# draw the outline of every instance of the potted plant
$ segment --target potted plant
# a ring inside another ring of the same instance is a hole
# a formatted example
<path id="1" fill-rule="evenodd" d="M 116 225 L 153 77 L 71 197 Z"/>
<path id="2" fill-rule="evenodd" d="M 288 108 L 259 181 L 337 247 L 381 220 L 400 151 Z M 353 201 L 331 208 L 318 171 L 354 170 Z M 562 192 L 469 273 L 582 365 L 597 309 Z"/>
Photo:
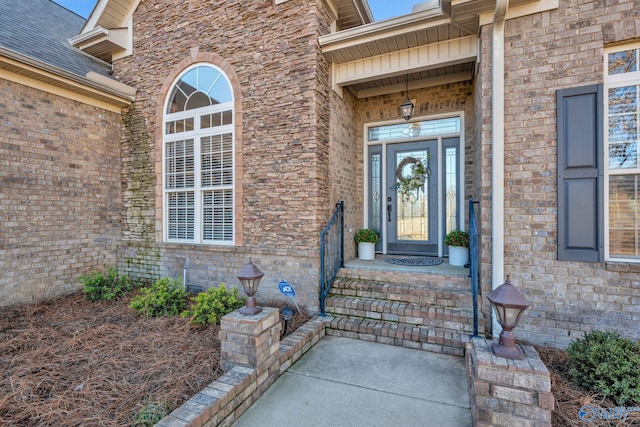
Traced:
<path id="1" fill-rule="evenodd" d="M 375 259 L 375 245 L 379 240 L 379 236 L 374 230 L 368 229 L 361 229 L 356 232 L 355 241 L 358 245 L 358 258 L 362 260 L 371 260 Z"/>
<path id="2" fill-rule="evenodd" d="M 463 266 L 469 263 L 469 235 L 467 232 L 459 230 L 454 230 L 445 236 L 445 243 L 449 248 L 449 264 L 456 266 Z"/>

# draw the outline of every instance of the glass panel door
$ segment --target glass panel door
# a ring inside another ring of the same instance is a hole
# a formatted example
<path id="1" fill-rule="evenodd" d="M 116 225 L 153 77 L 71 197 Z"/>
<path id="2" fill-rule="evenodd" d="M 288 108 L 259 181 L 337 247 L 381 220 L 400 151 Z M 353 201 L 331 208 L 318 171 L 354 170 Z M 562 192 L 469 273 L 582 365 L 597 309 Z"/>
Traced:
<path id="1" fill-rule="evenodd" d="M 382 163 L 382 146 L 377 145 L 375 146 L 370 146 L 368 152 L 368 165 L 369 175 L 368 187 L 369 191 L 368 202 L 368 228 L 372 229 L 377 232 L 380 238 L 375 247 L 376 252 L 382 252 L 382 220 L 383 198 L 382 185 L 383 172 Z"/>
<path id="2" fill-rule="evenodd" d="M 387 192 L 386 210 L 387 240 L 387 251 L 391 254 L 426 254 L 437 255 L 438 247 L 437 237 L 438 201 L 437 140 L 429 141 L 387 145 L 387 184 L 390 188 Z"/>

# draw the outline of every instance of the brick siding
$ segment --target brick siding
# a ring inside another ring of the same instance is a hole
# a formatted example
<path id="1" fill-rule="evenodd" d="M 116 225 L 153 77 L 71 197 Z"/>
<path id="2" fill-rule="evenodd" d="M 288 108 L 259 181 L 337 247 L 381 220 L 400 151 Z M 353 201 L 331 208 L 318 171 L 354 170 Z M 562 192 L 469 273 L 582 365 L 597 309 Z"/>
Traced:
<path id="1" fill-rule="evenodd" d="M 120 236 L 121 197 L 120 192 L 120 118 L 117 114 L 0 79 L 0 90 L 3 94 L 0 104 L 0 220 L 2 228 L 0 235 L 0 306 L 33 302 L 69 293 L 79 288 L 79 276 L 94 270 L 105 270 L 116 263 L 116 246 Z"/>
<path id="2" fill-rule="evenodd" d="M 631 41 L 640 37 L 640 1 L 622 1 L 562 0 L 559 9 L 506 21 L 505 40 L 505 272 L 533 304 L 527 311 L 517 332 L 519 338 L 535 343 L 564 348 L 575 338 L 592 329 L 615 330 L 631 338 L 640 339 L 640 325 L 638 266 L 614 263 L 557 262 L 557 173 L 556 90 L 603 82 L 603 55 L 605 43 Z M 482 68 L 480 80 L 483 112 L 482 123 L 482 142 L 483 164 L 482 185 L 483 267 L 482 282 L 485 293 L 491 286 L 490 251 L 491 180 L 490 91 L 490 25 L 482 30 Z M 483 297 L 485 316 L 490 308 Z"/>

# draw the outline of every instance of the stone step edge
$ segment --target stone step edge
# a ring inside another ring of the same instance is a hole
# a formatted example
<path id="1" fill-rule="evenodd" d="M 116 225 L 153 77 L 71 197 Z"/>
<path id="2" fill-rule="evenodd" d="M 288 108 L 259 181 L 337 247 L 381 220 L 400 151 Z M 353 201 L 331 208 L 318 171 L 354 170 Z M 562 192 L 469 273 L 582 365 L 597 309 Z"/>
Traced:
<path id="1" fill-rule="evenodd" d="M 346 296 L 329 295 L 325 301 L 325 310 L 341 308 L 352 310 L 356 312 L 367 313 L 361 317 L 376 319 L 387 320 L 420 325 L 419 319 L 436 319 L 452 321 L 458 319 L 473 319 L 473 307 L 461 307 L 445 306 L 434 304 L 418 304 L 410 302 L 392 301 L 380 299 Z M 401 317 L 407 320 L 398 319 Z M 481 314 L 479 311 L 479 318 Z"/>
<path id="2" fill-rule="evenodd" d="M 327 315 L 364 319 L 374 321 L 387 322 L 391 324 L 397 324 L 425 328 L 440 328 L 461 333 L 471 333 L 473 330 L 473 317 L 454 317 L 449 315 L 438 317 L 420 317 L 402 316 L 386 313 L 375 313 L 344 309 L 327 306 L 326 311 Z M 478 323 L 480 329 L 483 324 L 483 320 L 479 316 Z"/>
<path id="3" fill-rule="evenodd" d="M 471 340 L 471 335 L 466 333 L 443 328 L 434 328 L 374 320 L 345 316 L 333 315 L 326 323 L 326 335 L 345 337 L 415 349 L 463 356 L 465 344 Z"/>
<path id="4" fill-rule="evenodd" d="M 343 267 L 338 270 L 336 279 L 357 280 L 375 280 L 392 283 L 404 283 L 418 285 L 425 283 L 452 282 L 457 286 L 470 281 L 468 274 L 459 274 L 461 275 L 447 274 L 417 273 L 415 271 L 409 272 L 405 272 L 394 270 L 367 269 L 347 267 Z"/>
<path id="5" fill-rule="evenodd" d="M 353 291 L 331 288 L 327 297 L 342 298 L 353 298 L 368 299 L 378 301 L 388 301 L 393 303 L 406 304 L 411 304 L 423 306 L 465 307 L 468 308 L 472 306 L 472 297 L 471 293 L 454 293 L 435 291 L 437 292 L 426 292 L 421 295 L 400 294 L 371 291 Z"/>
<path id="6" fill-rule="evenodd" d="M 432 283 L 420 283 L 420 284 L 396 282 L 391 282 L 383 280 L 351 279 L 346 279 L 337 277 L 332 284 L 331 289 L 346 291 L 374 292 L 386 294 L 392 294 L 399 293 L 403 295 L 408 294 L 435 293 L 439 292 L 464 295 L 472 293 L 470 283 L 465 283 L 464 287 L 460 286 L 442 286 L 440 282 Z"/>

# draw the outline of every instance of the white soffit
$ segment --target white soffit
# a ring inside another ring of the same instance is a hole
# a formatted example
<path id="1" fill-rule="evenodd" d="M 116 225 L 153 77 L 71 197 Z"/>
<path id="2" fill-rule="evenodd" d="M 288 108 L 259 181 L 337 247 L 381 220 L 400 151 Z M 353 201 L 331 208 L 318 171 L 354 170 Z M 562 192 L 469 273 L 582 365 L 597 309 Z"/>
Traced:
<path id="1" fill-rule="evenodd" d="M 107 29 L 111 29 L 125 27 L 125 23 L 130 19 L 133 13 L 139 4 L 141 0 L 99 0 L 92 13 L 89 17 L 81 33 L 82 34 L 89 32 L 98 27 L 102 27 Z"/>
<path id="2" fill-rule="evenodd" d="M 334 85 L 345 87 L 363 82 L 438 68 L 469 62 L 475 62 L 477 54 L 477 39 L 474 35 L 459 38 L 388 53 L 334 65 L 333 71 Z"/>

